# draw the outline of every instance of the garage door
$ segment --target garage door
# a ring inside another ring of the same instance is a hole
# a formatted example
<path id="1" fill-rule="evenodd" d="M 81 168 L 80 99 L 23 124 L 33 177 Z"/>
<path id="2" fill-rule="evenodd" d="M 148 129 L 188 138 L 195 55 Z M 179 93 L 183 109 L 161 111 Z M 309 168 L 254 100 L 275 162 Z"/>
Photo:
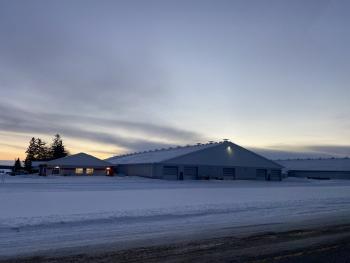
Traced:
<path id="1" fill-rule="evenodd" d="M 190 179 L 194 180 L 197 179 L 198 172 L 198 168 L 194 166 L 185 166 L 184 169 L 184 179 L 187 180 L 185 179 Z"/>
<path id="2" fill-rule="evenodd" d="M 256 172 L 256 178 L 259 180 L 267 180 L 267 170 L 265 169 L 257 169 Z"/>
<path id="3" fill-rule="evenodd" d="M 280 181 L 282 179 L 281 176 L 281 170 L 271 170 L 270 180 L 276 181 Z"/>
<path id="4" fill-rule="evenodd" d="M 235 168 L 223 168 L 223 175 L 224 179 L 231 179 L 231 180 L 235 179 Z"/>
<path id="5" fill-rule="evenodd" d="M 164 166 L 163 169 L 163 178 L 166 179 L 177 180 L 178 178 L 178 167 L 176 166 Z"/>

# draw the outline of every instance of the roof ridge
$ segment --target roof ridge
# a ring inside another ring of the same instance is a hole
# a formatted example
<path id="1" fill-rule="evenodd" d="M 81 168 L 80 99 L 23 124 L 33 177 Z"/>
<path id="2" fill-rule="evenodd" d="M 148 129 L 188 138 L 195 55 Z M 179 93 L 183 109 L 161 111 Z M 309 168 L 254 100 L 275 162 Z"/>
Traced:
<path id="1" fill-rule="evenodd" d="M 174 150 L 182 148 L 196 147 L 209 145 L 214 144 L 219 144 L 224 142 L 220 142 L 210 141 L 207 143 L 198 143 L 191 145 L 192 144 L 183 145 L 179 145 L 166 148 L 154 149 L 137 152 L 129 153 L 118 155 L 116 155 L 106 159 L 106 160 L 114 158 L 119 158 L 129 156 L 134 156 L 140 154 L 152 152 L 157 152 Z"/>
<path id="2" fill-rule="evenodd" d="M 170 158 L 163 160 L 163 162 L 166 161 L 172 160 L 178 158 L 178 157 L 182 157 L 193 153 L 193 152 L 188 152 L 190 153 L 185 153 L 176 157 Z M 211 145 L 212 147 L 219 146 L 219 144 L 227 142 L 228 141 L 224 141 L 222 142 L 212 143 L 202 144 L 205 145 Z M 205 149 L 198 149 L 198 151 L 194 151 L 196 152 L 205 150 L 208 148 L 203 148 Z"/>
<path id="3" fill-rule="evenodd" d="M 74 160 L 84 159 L 88 158 L 93 161 L 107 164 L 111 164 L 108 161 L 104 160 L 89 154 L 82 152 L 74 154 L 65 156 L 66 157 L 59 158 L 45 162 L 48 164 L 51 164 L 59 162 L 64 162 Z"/>

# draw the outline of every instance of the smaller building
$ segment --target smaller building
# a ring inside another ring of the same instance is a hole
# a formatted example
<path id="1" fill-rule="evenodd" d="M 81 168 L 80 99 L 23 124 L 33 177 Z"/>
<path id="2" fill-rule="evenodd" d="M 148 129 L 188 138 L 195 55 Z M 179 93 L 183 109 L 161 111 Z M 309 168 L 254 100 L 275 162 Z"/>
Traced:
<path id="1" fill-rule="evenodd" d="M 280 164 L 284 166 L 289 177 L 300 177 L 314 179 L 350 179 L 350 158 L 331 158 L 329 159 L 306 159 L 288 160 L 276 161 Z"/>
<path id="2" fill-rule="evenodd" d="M 103 175 L 112 176 L 113 172 L 112 165 L 108 162 L 107 162 L 85 153 L 76 154 L 53 160 L 52 160 L 40 165 L 40 174 L 45 176 L 50 175 L 78 176 L 85 176 L 83 175 L 92 176 L 105 176 Z"/>

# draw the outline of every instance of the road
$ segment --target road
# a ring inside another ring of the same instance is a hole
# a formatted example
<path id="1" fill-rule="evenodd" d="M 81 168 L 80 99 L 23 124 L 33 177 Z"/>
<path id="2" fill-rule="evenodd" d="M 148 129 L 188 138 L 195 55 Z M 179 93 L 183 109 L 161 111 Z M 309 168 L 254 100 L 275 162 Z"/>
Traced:
<path id="1" fill-rule="evenodd" d="M 309 229 L 303 229 L 278 232 L 267 232 L 259 234 L 244 236 L 227 236 L 190 241 L 185 241 L 172 243 L 165 245 L 153 245 L 130 248 L 120 250 L 112 247 L 106 247 L 102 250 L 89 247 L 82 248 L 78 253 L 59 253 L 48 255 L 41 255 L 3 260 L 0 260 L 1 263 L 17 263 L 21 262 L 34 263 L 89 262 L 93 263 L 124 262 L 241 262 L 260 263 L 264 262 L 287 263 L 318 262 L 336 262 L 343 263 L 350 261 L 350 225 L 338 225 L 336 226 L 325 226 Z"/>

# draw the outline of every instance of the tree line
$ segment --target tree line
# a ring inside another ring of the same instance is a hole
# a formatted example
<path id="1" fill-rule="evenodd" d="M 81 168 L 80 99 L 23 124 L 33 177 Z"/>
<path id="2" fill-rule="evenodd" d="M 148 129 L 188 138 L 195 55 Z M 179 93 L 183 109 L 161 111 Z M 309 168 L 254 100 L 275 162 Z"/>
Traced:
<path id="1" fill-rule="evenodd" d="M 69 153 L 64 146 L 63 141 L 60 135 L 56 134 L 53 138 L 51 144 L 48 146 L 46 142 L 38 138 L 33 137 L 30 141 L 26 151 L 26 157 L 24 161 L 24 170 L 29 173 L 33 172 L 32 161 L 49 161 L 55 159 L 64 157 L 68 155 Z M 18 171 L 22 170 L 21 162 L 18 157 L 14 165 L 14 172 L 18 172 Z"/>

